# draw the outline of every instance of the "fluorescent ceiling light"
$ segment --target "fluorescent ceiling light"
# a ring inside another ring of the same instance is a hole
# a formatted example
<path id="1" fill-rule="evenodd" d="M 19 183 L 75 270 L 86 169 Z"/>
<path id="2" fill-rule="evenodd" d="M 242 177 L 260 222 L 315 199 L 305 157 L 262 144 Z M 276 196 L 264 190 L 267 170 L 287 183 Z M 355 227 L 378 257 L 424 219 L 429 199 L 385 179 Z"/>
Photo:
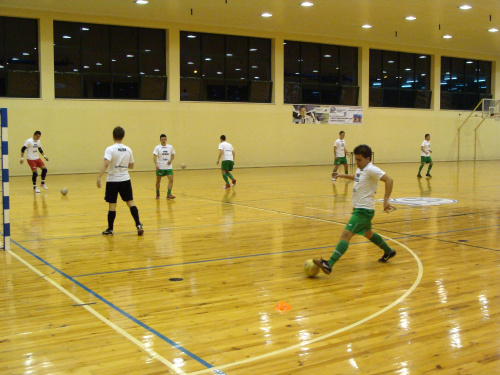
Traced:
<path id="1" fill-rule="evenodd" d="M 304 2 L 303 3 L 302 1 L 301 6 L 305 7 L 309 7 L 315 5 L 311 2 L 307 1 Z"/>
<path id="2" fill-rule="evenodd" d="M 463 5 L 459 7 L 460 9 L 464 10 L 468 10 L 472 8 L 471 6 L 467 5 Z"/>
<path id="3" fill-rule="evenodd" d="M 366 24 L 361 27 L 367 29 L 368 29 L 372 27 L 371 25 L 367 24 Z"/>
<path id="4" fill-rule="evenodd" d="M 453 37 L 450 35 L 444 35 L 443 38 L 446 39 L 450 39 Z"/>
<path id="5" fill-rule="evenodd" d="M 416 17 L 412 16 L 409 16 L 404 19 L 409 20 L 411 20 L 409 21 L 416 20 Z"/>
<path id="6" fill-rule="evenodd" d="M 273 14 L 269 13 L 265 12 L 267 13 L 262 13 L 261 16 L 265 18 L 272 17 L 272 15 Z"/>
<path id="7" fill-rule="evenodd" d="M 146 0 L 135 0 L 135 3 L 141 5 L 149 4 L 148 3 L 148 1 Z"/>
<path id="8" fill-rule="evenodd" d="M 492 28 L 487 31 L 491 32 L 498 32 L 498 29 L 494 28 Z"/>

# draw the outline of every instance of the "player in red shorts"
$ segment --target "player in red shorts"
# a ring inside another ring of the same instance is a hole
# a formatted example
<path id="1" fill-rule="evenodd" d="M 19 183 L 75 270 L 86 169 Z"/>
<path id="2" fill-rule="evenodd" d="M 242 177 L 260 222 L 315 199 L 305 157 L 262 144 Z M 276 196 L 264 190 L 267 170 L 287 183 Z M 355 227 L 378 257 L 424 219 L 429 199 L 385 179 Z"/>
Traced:
<path id="1" fill-rule="evenodd" d="M 47 190 L 48 188 L 45 183 L 45 178 L 47 173 L 47 169 L 44 163 L 39 156 L 40 154 L 44 157 L 46 161 L 50 161 L 49 160 L 44 153 L 41 147 L 40 136 L 41 138 L 41 131 L 35 131 L 33 137 L 27 140 L 21 150 L 21 156 L 20 163 L 23 164 L 24 162 L 24 153 L 27 149 L 27 161 L 32 171 L 33 189 L 35 193 L 40 193 L 40 191 L 36 185 L 37 175 L 38 177 L 37 168 L 39 168 L 42 170 L 41 177 L 41 187 Z"/>

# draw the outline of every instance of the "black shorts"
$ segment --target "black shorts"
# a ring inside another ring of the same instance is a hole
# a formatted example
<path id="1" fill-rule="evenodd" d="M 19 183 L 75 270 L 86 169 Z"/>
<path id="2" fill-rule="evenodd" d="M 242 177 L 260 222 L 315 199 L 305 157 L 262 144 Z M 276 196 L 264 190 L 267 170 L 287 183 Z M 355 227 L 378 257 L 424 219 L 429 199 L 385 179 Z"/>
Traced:
<path id="1" fill-rule="evenodd" d="M 131 180 L 116 182 L 106 182 L 105 201 L 109 203 L 117 203 L 117 197 L 119 193 L 123 201 L 127 202 L 133 200 L 133 193 L 132 189 Z"/>

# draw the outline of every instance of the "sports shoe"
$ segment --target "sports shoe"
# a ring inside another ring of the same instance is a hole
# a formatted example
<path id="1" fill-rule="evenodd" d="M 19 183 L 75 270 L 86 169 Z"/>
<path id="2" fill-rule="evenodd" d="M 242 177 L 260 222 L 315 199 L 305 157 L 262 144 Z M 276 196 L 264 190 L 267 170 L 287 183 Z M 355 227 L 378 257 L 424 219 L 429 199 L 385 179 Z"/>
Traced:
<path id="1" fill-rule="evenodd" d="M 176 199 L 174 198 L 176 197 L 171 194 L 167 196 L 167 200 Z"/>
<path id="2" fill-rule="evenodd" d="M 46 190 L 48 190 L 48 188 L 45 184 L 41 184 L 40 187 Z"/>
<path id="3" fill-rule="evenodd" d="M 426 177 L 433 177 L 428 173 L 427 172 Z"/>
<path id="4" fill-rule="evenodd" d="M 418 173 L 417 178 L 421 178 L 423 177 L 419 174 Z"/>
<path id="5" fill-rule="evenodd" d="M 322 259 L 318 260 L 319 259 L 313 259 L 313 263 L 318 267 L 326 274 L 330 274 L 332 270 L 332 268 L 329 264 L 328 261 Z"/>
<path id="6" fill-rule="evenodd" d="M 104 235 L 108 235 L 112 236 L 113 234 L 113 230 L 110 230 L 108 227 L 106 230 L 101 233 Z"/>
<path id="7" fill-rule="evenodd" d="M 388 260 L 396 255 L 396 251 L 392 249 L 391 248 L 391 252 L 388 254 L 384 254 L 382 258 L 378 259 L 379 262 L 387 262 Z"/>
<path id="8" fill-rule="evenodd" d="M 138 233 L 139 236 L 143 235 L 144 232 L 142 224 L 138 224 L 140 225 L 137 225 L 137 229 Z"/>
<path id="9" fill-rule="evenodd" d="M 160 195 L 158 193 L 156 196 L 156 199 L 160 199 Z"/>
<path id="10" fill-rule="evenodd" d="M 40 191 L 35 185 L 34 190 L 35 193 L 40 193 Z"/>
<path id="11" fill-rule="evenodd" d="M 223 189 L 230 189 L 231 188 L 230 184 L 225 184 L 227 185 L 223 186 Z"/>
<path id="12" fill-rule="evenodd" d="M 232 182 L 232 183 L 233 188 L 236 184 L 236 179 L 233 179 Z"/>
<path id="13" fill-rule="evenodd" d="M 332 182 L 336 182 L 337 178 L 332 178 Z"/>

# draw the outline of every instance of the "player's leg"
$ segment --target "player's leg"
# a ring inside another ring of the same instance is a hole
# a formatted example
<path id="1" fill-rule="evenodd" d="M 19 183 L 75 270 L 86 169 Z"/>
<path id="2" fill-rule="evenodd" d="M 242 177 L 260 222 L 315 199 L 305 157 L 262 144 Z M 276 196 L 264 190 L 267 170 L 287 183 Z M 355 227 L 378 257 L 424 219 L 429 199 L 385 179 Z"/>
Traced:
<path id="1" fill-rule="evenodd" d="M 428 161 L 429 165 L 426 175 L 428 177 L 433 177 L 430 174 L 430 170 L 432 169 L 433 163 L 431 157 L 428 157 Z"/>
<path id="2" fill-rule="evenodd" d="M 348 166 L 347 159 L 345 156 L 343 159 L 344 168 L 346 176 L 348 173 Z"/>
<path id="3" fill-rule="evenodd" d="M 233 161 L 229 161 L 227 166 L 226 169 L 226 175 L 228 176 L 232 183 L 233 188 L 234 187 L 236 183 L 236 179 L 234 179 L 233 174 L 232 176 L 231 172 L 233 169 L 234 163 Z"/>
<path id="4" fill-rule="evenodd" d="M 107 218 L 108 222 L 108 228 L 101 233 L 104 235 L 113 235 L 114 222 L 116 217 L 116 206 L 118 191 L 117 187 L 118 183 L 114 182 L 106 182 L 105 200 L 109 205 Z"/>
<path id="5" fill-rule="evenodd" d="M 345 253 L 349 246 L 350 239 L 353 237 L 354 233 L 346 229 L 342 233 L 339 241 L 329 260 L 327 261 L 323 259 L 313 259 L 314 264 L 320 268 L 325 274 L 330 274 L 333 266 Z"/>
<path id="6" fill-rule="evenodd" d="M 46 167 L 45 166 L 42 168 L 41 179 L 41 187 L 47 190 L 48 188 L 45 183 L 45 179 L 48 171 Z"/>
<path id="7" fill-rule="evenodd" d="M 173 186 L 173 180 L 174 182 L 173 176 L 173 172 L 172 170 L 168 170 L 167 176 L 168 180 L 168 186 L 167 199 L 173 199 L 176 197 L 171 194 L 171 193 Z"/>
<path id="8" fill-rule="evenodd" d="M 377 261 L 381 262 L 385 262 L 396 255 L 396 251 L 390 248 L 380 235 L 374 232 L 371 229 L 365 232 L 365 237 L 371 241 L 373 243 L 384 251 L 384 255 Z"/>
<path id="9" fill-rule="evenodd" d="M 138 232 L 138 235 L 142 235 L 144 233 L 143 226 L 139 218 L 139 212 L 133 200 L 133 193 L 132 189 L 131 180 L 127 180 L 129 181 L 125 181 L 118 183 L 120 184 L 119 193 L 123 201 L 125 201 L 130 210 L 130 212 L 135 222 L 136 227 Z"/>
<path id="10" fill-rule="evenodd" d="M 419 168 L 419 170 L 417 176 L 419 178 L 423 177 L 421 175 L 421 171 L 423 168 L 425 164 L 425 157 L 423 156 L 421 156 L 421 164 Z"/>
<path id="11" fill-rule="evenodd" d="M 160 191 L 161 179 L 162 175 L 160 170 L 156 170 L 156 185 L 155 183 L 156 191 L 156 199 L 159 199 L 160 197 Z"/>
<path id="12" fill-rule="evenodd" d="M 337 177 L 334 177 L 333 174 L 337 172 L 340 165 L 339 158 L 336 158 L 334 162 L 334 168 L 332 173 L 332 180 L 334 183 L 337 179 Z"/>
<path id="13" fill-rule="evenodd" d="M 37 188 L 36 183 L 38 175 L 37 171 L 36 170 L 32 172 L 32 180 L 34 192 L 38 193 L 41 191 Z"/>
<path id="14" fill-rule="evenodd" d="M 227 174 L 227 161 L 222 161 L 221 166 L 221 170 L 222 176 L 226 184 L 224 188 L 230 188 L 229 180 Z"/>

